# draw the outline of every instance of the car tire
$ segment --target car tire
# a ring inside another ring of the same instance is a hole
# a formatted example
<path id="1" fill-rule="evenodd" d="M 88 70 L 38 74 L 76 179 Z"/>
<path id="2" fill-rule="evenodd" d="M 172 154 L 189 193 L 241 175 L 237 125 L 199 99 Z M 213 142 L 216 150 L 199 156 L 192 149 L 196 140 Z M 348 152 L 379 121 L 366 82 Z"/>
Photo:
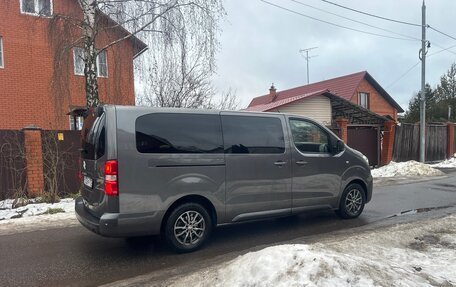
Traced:
<path id="1" fill-rule="evenodd" d="M 364 188 L 360 184 L 352 183 L 346 187 L 341 197 L 340 201 L 339 208 L 336 212 L 340 217 L 346 219 L 350 219 L 357 218 L 362 212 L 364 208 L 366 200 Z"/>
<path id="2" fill-rule="evenodd" d="M 175 208 L 170 214 L 167 219 L 165 227 L 165 239 L 168 245 L 176 251 L 180 253 L 192 252 L 201 247 L 208 239 L 212 229 L 212 220 L 207 210 L 201 205 L 197 203 L 185 203 Z"/>

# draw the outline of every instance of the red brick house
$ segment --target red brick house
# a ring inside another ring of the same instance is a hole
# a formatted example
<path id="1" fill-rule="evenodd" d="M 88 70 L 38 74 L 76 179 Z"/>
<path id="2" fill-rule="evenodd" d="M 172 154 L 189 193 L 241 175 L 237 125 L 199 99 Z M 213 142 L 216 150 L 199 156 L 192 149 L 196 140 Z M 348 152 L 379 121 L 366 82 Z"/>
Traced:
<path id="1" fill-rule="evenodd" d="M 281 112 L 306 116 L 338 130 L 340 137 L 349 145 L 363 152 L 369 159 L 372 165 L 386 164 L 392 159 L 392 149 L 394 134 L 392 127 L 397 119 L 397 114 L 405 111 L 400 106 L 380 85 L 368 72 L 365 71 L 277 92 L 272 86 L 268 94 L 254 98 L 246 109 L 252 111 L 260 111 Z"/>
<path id="2" fill-rule="evenodd" d="M 81 35 L 80 29 L 70 25 L 55 15 L 63 15 L 76 19 L 82 19 L 82 12 L 77 0 L 0 0 L 0 129 L 19 129 L 32 124 L 44 129 L 70 129 L 76 127 L 68 114 L 73 107 L 85 106 L 83 63 L 80 57 L 80 48 L 76 47 L 65 50 L 65 45 L 78 39 Z M 100 102 L 131 105 L 135 104 L 133 72 L 133 59 L 148 48 L 145 44 L 134 36 L 113 46 L 98 55 L 98 65 L 99 94 Z M 97 47 L 101 47 L 127 34 L 126 30 L 118 26 L 114 28 L 101 30 L 97 37 Z M 100 13 L 99 22 L 102 27 L 112 27 L 115 21 Z"/>

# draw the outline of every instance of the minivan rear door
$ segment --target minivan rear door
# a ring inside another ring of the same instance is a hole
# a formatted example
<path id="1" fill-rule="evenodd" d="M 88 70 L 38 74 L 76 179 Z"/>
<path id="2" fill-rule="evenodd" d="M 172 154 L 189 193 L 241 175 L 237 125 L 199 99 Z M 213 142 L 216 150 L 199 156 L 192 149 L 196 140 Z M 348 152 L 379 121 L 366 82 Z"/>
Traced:
<path id="1" fill-rule="evenodd" d="M 226 217 L 228 221 L 240 221 L 275 216 L 287 215 L 291 213 L 291 159 L 288 135 L 284 131 L 286 127 L 285 119 L 283 115 L 266 114 L 262 115 L 222 112 L 221 114 L 226 166 Z"/>
<path id="2" fill-rule="evenodd" d="M 104 162 L 102 159 L 105 153 L 106 145 L 106 141 L 105 114 L 101 108 L 94 109 L 89 109 L 88 114 L 84 121 L 83 127 L 81 131 L 82 144 L 81 153 L 81 164 L 80 168 L 81 172 L 82 180 L 81 194 L 85 200 L 86 205 L 93 214 L 99 216 L 102 212 L 101 207 L 104 196 L 104 169 Z"/>

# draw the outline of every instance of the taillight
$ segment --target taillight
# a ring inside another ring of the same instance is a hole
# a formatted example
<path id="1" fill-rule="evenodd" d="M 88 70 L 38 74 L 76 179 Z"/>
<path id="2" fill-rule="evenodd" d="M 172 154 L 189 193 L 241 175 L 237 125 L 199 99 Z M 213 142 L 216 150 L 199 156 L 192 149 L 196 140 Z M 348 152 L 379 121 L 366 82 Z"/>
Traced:
<path id="1" fill-rule="evenodd" d="M 109 160 L 105 162 L 104 170 L 105 174 L 105 194 L 109 196 L 118 196 L 119 193 L 118 188 L 118 165 L 117 160 Z"/>

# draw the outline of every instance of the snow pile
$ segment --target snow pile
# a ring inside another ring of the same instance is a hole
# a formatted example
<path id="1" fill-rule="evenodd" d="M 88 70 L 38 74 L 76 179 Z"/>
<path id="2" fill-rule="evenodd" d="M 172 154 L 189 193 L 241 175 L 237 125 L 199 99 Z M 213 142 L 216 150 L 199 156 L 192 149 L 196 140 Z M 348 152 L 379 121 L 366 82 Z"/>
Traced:
<path id="1" fill-rule="evenodd" d="M 454 215 L 443 219 L 400 225 L 384 229 L 370 231 L 353 236 L 346 235 L 335 240 L 310 245 L 298 244 L 274 246 L 259 251 L 246 254 L 224 264 L 206 269 L 178 279 L 172 277 L 171 286 L 329 286 L 454 286 L 456 282 L 456 273 L 454 269 L 456 261 L 456 217 Z"/>
<path id="2" fill-rule="evenodd" d="M 66 213 L 74 213 L 74 208 L 75 204 L 74 199 L 70 198 L 62 199 L 61 198 L 60 202 L 51 204 L 49 203 L 33 203 L 33 202 L 24 206 L 12 209 L 13 201 L 15 200 L 7 199 L 0 202 L 0 222 L 7 220 L 19 218 L 23 217 L 27 217 L 45 214 L 50 211 L 59 212 L 62 210 Z"/>
<path id="3" fill-rule="evenodd" d="M 445 174 L 443 172 L 428 165 L 419 162 L 413 161 L 402 162 L 396 163 L 398 162 L 392 162 L 385 166 L 372 170 L 371 173 L 374 178 L 383 177 L 400 177 L 423 176 L 441 176 Z"/>
<path id="4" fill-rule="evenodd" d="M 431 167 L 436 168 L 456 168 L 456 157 L 453 157 L 451 158 L 436 164 L 431 165 Z"/>

